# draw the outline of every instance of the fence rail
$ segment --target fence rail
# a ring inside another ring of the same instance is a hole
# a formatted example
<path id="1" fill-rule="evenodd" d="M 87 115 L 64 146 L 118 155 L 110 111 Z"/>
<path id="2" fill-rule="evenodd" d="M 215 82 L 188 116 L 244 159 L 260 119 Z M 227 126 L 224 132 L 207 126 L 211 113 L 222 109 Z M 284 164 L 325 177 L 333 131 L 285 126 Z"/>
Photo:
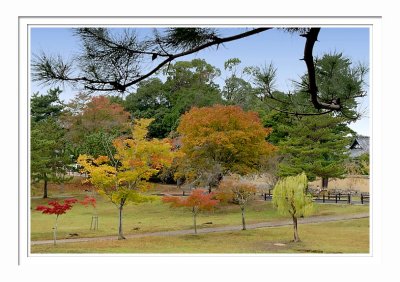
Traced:
<path id="1" fill-rule="evenodd" d="M 368 203 L 369 203 L 370 195 L 365 193 L 361 193 L 361 204 Z"/>
<path id="2" fill-rule="evenodd" d="M 325 191 L 319 193 L 315 193 L 313 190 L 311 194 L 315 202 L 328 203 L 342 203 L 353 204 L 369 204 L 369 201 L 370 197 L 369 193 L 362 193 L 358 195 L 353 193 L 333 193 Z M 264 201 L 271 200 L 272 200 L 273 195 L 272 193 L 272 189 L 269 189 L 268 192 L 262 193 L 261 195 L 264 200 Z M 358 198 L 359 196 L 360 200 Z"/>
<path id="3" fill-rule="evenodd" d="M 349 204 L 351 204 L 352 203 L 351 198 L 352 198 L 350 193 L 346 194 L 339 193 L 337 194 L 328 194 L 322 193 L 322 195 L 320 194 L 313 196 L 314 201 L 321 201 L 324 203 L 329 203 L 333 202 L 338 203 L 345 202 Z"/>

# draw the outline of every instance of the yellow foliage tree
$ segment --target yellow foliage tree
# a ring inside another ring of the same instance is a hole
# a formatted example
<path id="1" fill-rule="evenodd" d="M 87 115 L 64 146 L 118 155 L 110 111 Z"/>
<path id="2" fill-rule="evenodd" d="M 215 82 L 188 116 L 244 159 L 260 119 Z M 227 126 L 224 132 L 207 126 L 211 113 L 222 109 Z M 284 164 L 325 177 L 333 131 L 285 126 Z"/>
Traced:
<path id="1" fill-rule="evenodd" d="M 311 195 L 307 194 L 306 191 L 308 183 L 306 174 L 303 171 L 303 173 L 295 176 L 291 176 L 280 179 L 275 186 L 273 192 L 273 196 L 272 200 L 273 204 L 277 209 L 280 214 L 285 215 L 289 215 L 292 217 L 294 232 L 294 242 L 300 241 L 298 233 L 298 224 L 297 219 L 301 216 L 307 216 L 313 212 L 314 207 Z"/>
<path id="2" fill-rule="evenodd" d="M 155 198 L 144 194 L 152 185 L 148 181 L 151 176 L 159 172 L 162 167 L 171 165 L 174 155 L 171 149 L 171 142 L 166 139 L 162 140 L 154 139 L 150 140 L 146 139 L 147 129 L 153 119 L 141 119 L 135 122 L 132 131 L 132 137 L 128 138 L 118 138 L 113 141 L 113 145 L 116 150 L 116 154 L 108 156 L 99 156 L 97 159 L 87 155 L 80 155 L 78 159 L 78 163 L 89 176 L 88 180 L 97 188 L 99 193 L 109 199 L 119 209 L 119 218 L 118 239 L 125 239 L 122 228 L 122 218 L 124 206 L 128 203 L 140 203 L 150 201 Z"/>

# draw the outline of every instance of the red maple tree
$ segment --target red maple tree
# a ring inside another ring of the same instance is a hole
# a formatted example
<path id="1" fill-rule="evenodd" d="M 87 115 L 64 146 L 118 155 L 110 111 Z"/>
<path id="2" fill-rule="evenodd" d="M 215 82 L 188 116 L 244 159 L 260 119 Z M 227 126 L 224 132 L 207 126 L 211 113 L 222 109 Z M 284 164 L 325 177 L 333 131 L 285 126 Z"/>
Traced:
<path id="1" fill-rule="evenodd" d="M 214 193 L 208 193 L 203 189 L 195 189 L 187 198 L 170 196 L 166 196 L 161 199 L 165 203 L 170 203 L 172 207 L 187 207 L 191 209 L 193 217 L 195 234 L 197 234 L 197 229 L 196 220 L 197 214 L 201 211 L 210 210 L 218 204 L 219 200 L 214 199 Z"/>
<path id="2" fill-rule="evenodd" d="M 94 209 L 96 206 L 96 199 L 93 197 L 91 197 L 86 195 L 83 201 L 79 202 L 86 207 L 90 206 L 89 205 L 93 206 Z"/>
<path id="3" fill-rule="evenodd" d="M 78 200 L 74 198 L 69 198 L 71 199 L 66 199 L 63 204 L 62 204 L 56 200 L 48 202 L 48 206 L 41 205 L 36 207 L 36 211 L 40 211 L 44 214 L 48 214 L 52 215 L 55 214 L 56 216 L 55 224 L 53 228 L 54 232 L 53 233 L 54 245 L 56 244 L 57 232 L 57 225 L 58 217 L 63 214 L 72 209 L 73 205 L 74 204 L 78 202 Z"/>

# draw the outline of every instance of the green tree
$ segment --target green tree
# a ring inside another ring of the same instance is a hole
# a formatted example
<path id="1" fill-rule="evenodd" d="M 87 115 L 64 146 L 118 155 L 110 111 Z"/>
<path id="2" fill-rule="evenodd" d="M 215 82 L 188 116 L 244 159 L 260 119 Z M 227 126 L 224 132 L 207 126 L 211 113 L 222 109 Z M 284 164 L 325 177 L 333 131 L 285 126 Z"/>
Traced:
<path id="1" fill-rule="evenodd" d="M 368 68 L 360 63 L 357 64 L 351 61 L 352 60 L 341 53 L 329 53 L 315 59 L 315 77 L 318 90 L 318 97 L 320 102 L 322 103 L 335 105 L 334 104 L 340 105 L 342 116 L 354 120 L 358 119 L 361 115 L 357 111 L 357 99 L 366 96 L 366 92 L 363 90 L 365 85 L 365 77 L 368 72 Z M 309 107 L 306 102 L 309 97 L 309 78 L 305 74 L 299 84 L 297 90 L 304 97 L 302 103 L 305 104 Z"/>
<path id="2" fill-rule="evenodd" d="M 297 219 L 301 216 L 306 216 L 310 214 L 313 210 L 313 204 L 311 196 L 306 194 L 307 184 L 307 176 L 303 173 L 296 176 L 291 176 L 280 179 L 275 186 L 273 190 L 273 196 L 272 200 L 273 204 L 277 209 L 280 214 L 285 215 L 290 215 L 292 219 L 293 223 L 294 233 L 294 241 L 296 242 L 300 241 L 298 233 L 298 223 Z"/>
<path id="3" fill-rule="evenodd" d="M 48 118 L 39 122 L 31 121 L 31 140 L 30 144 L 31 162 L 31 182 L 35 183 L 43 181 L 43 198 L 48 198 L 48 183 L 50 182 L 63 183 L 71 178 L 66 176 L 68 170 L 68 166 L 72 163 L 71 158 L 66 149 L 66 143 L 64 137 L 64 130 L 62 129 L 54 118 Z"/>
<path id="4" fill-rule="evenodd" d="M 33 94 L 31 98 L 31 102 L 30 104 L 31 108 L 30 113 L 31 111 L 31 118 L 36 122 L 53 117 L 54 118 L 59 117 L 63 110 L 64 106 L 59 97 L 62 91 L 58 88 L 48 90 L 47 95 L 40 95 L 39 92 Z"/>
<path id="5" fill-rule="evenodd" d="M 327 189 L 328 183 L 328 179 L 332 177 L 339 178 L 345 174 L 345 162 L 348 158 L 348 151 L 347 147 L 350 141 L 346 136 L 351 132 L 342 118 L 332 116 L 327 114 L 323 119 L 315 116 L 308 116 L 302 117 L 295 121 L 289 126 L 282 126 L 287 135 L 284 139 L 279 142 L 280 153 L 285 157 L 279 166 L 279 176 L 293 176 L 305 171 L 309 180 L 313 180 L 318 176 L 322 178 L 322 187 Z"/>
<path id="6" fill-rule="evenodd" d="M 224 65 L 225 70 L 228 74 L 224 82 L 225 84 L 222 90 L 222 95 L 228 104 L 241 106 L 246 111 L 250 110 L 255 111 L 260 113 L 259 110 L 265 107 L 260 99 L 256 96 L 256 92 L 251 83 L 252 79 L 250 75 L 250 68 L 246 67 L 240 70 L 240 66 L 241 62 L 239 58 L 233 58 L 226 61 Z"/>
<path id="7" fill-rule="evenodd" d="M 214 79 L 220 75 L 220 71 L 203 60 L 197 59 L 190 61 L 181 61 L 171 65 L 163 71 L 167 78 L 164 83 L 157 78 L 147 80 L 140 83 L 136 92 L 126 96 L 125 109 L 131 113 L 134 118 L 155 118 L 149 128 L 149 137 L 160 138 L 166 137 L 169 133 L 177 128 L 181 115 L 195 106 L 200 107 L 210 106 L 222 102 L 218 85 L 215 84 Z"/>
<path id="8" fill-rule="evenodd" d="M 370 168 L 369 153 L 365 153 L 355 158 L 351 158 L 346 162 L 345 166 L 347 174 L 352 175 L 369 175 L 370 173 Z"/>
<path id="9" fill-rule="evenodd" d="M 50 89 L 47 94 L 43 95 L 36 93 L 31 97 L 31 130 L 30 134 L 31 158 L 31 182 L 35 183 L 43 181 L 43 198 L 48 198 L 48 184 L 50 181 L 58 183 L 63 183 L 71 178 L 66 176 L 68 169 L 68 165 L 71 164 L 71 158 L 66 148 L 65 131 L 61 125 L 60 118 L 65 107 L 59 97 L 61 90 L 58 88 L 55 89 Z"/>

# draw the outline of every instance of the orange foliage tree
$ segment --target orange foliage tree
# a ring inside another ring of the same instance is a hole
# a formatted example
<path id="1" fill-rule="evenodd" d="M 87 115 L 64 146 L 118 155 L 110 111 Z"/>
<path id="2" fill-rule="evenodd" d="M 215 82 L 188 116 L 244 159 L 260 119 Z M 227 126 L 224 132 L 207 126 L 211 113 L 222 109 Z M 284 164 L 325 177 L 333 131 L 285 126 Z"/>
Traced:
<path id="1" fill-rule="evenodd" d="M 194 189 L 190 195 L 186 198 L 181 197 L 167 196 L 163 197 L 163 202 L 170 203 L 172 207 L 187 207 L 191 209 L 193 217 L 194 229 L 195 234 L 197 234 L 197 229 L 196 220 L 197 214 L 201 211 L 210 210 L 218 204 L 219 200 L 214 199 L 214 193 L 207 193 L 202 189 Z"/>
<path id="2" fill-rule="evenodd" d="M 271 129 L 264 128 L 256 112 L 245 112 L 238 106 L 229 106 L 215 105 L 211 107 L 193 108 L 183 116 L 177 129 L 178 133 L 182 135 L 182 152 L 185 156 L 180 159 L 180 167 L 176 175 L 176 178 L 184 177 L 189 180 L 202 178 L 210 179 L 215 182 L 215 177 L 209 177 L 210 174 L 217 173 L 225 174 L 229 172 L 242 175 L 258 171 L 260 167 L 269 157 L 276 147 L 266 142 L 266 138 L 271 131 Z M 209 186 L 209 191 L 211 191 L 211 186 L 209 182 L 205 184 Z"/>
<path id="3" fill-rule="evenodd" d="M 94 157 L 86 155 L 80 155 L 77 162 L 83 167 L 82 171 L 88 173 L 90 182 L 97 188 L 99 193 L 109 199 L 119 209 L 119 216 L 118 239 L 125 239 L 122 229 L 122 215 L 124 206 L 129 202 L 136 203 L 140 203 L 153 200 L 154 196 L 149 196 L 143 193 L 149 189 L 152 185 L 148 181 L 150 177 L 158 173 L 163 166 L 169 166 L 175 154 L 171 150 L 171 143 L 167 140 L 162 140 L 154 139 L 150 140 L 146 139 L 147 129 L 153 119 L 141 119 L 136 121 L 132 131 L 132 137 L 124 139 L 118 138 L 114 140 L 113 145 L 116 151 L 115 155 Z"/>

